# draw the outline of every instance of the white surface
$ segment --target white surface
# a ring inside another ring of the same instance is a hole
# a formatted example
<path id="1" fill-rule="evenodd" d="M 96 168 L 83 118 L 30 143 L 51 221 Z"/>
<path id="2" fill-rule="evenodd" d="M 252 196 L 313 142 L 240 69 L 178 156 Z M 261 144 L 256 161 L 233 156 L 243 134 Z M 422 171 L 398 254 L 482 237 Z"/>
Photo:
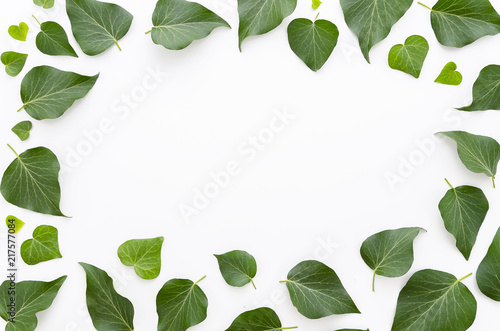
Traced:
<path id="1" fill-rule="evenodd" d="M 460 113 L 453 108 L 469 104 L 473 83 L 483 66 L 500 63 L 500 36 L 488 37 L 460 50 L 439 46 L 430 26 L 428 10 L 415 3 L 386 39 L 371 50 L 371 66 L 362 57 L 356 38 L 345 24 L 338 1 L 327 1 L 320 7 L 321 17 L 333 21 L 340 30 L 339 43 L 328 63 L 317 74 L 310 71 L 288 48 L 286 25 L 295 17 L 315 18 L 309 1 L 301 0 L 296 12 L 270 34 L 245 40 L 242 54 L 237 49 L 237 13 L 234 0 L 206 0 L 201 2 L 227 20 L 234 29 L 216 29 L 210 36 L 177 53 L 153 44 L 144 32 L 150 29 L 155 1 L 118 1 L 135 16 L 130 32 L 121 40 L 122 52 L 114 47 L 100 56 L 84 56 L 71 34 L 70 41 L 81 58 L 46 56 L 37 51 L 33 41 L 38 29 L 30 17 L 34 13 L 40 21 L 56 20 L 70 33 L 70 25 L 61 0 L 50 10 L 41 9 L 28 0 L 8 2 L 0 14 L 0 40 L 2 51 L 13 50 L 30 53 L 24 72 L 16 78 L 1 76 L 0 167 L 3 171 L 14 158 L 6 143 L 10 143 L 19 153 L 30 147 L 45 146 L 53 150 L 66 170 L 61 176 L 62 209 L 71 219 L 40 215 L 0 202 L 3 215 L 14 214 L 27 223 L 18 236 L 19 243 L 31 237 L 32 230 L 41 223 L 57 226 L 63 258 L 32 266 L 20 263 L 20 279 L 52 280 L 63 274 L 70 275 L 50 309 L 39 314 L 39 331 L 94 331 L 85 306 L 85 278 L 79 260 L 101 267 L 113 277 L 118 291 L 135 305 L 135 331 L 156 331 L 155 295 L 164 283 L 171 278 L 197 279 L 208 276 L 200 285 L 209 298 L 208 319 L 190 331 L 223 331 L 240 312 L 267 305 L 275 309 L 285 326 L 298 326 L 305 331 L 328 331 L 344 328 L 368 328 L 373 331 L 389 331 L 394 315 L 398 293 L 413 272 L 426 268 L 440 269 L 461 277 L 476 270 L 500 224 L 500 189 L 494 190 L 488 177 L 470 172 L 460 163 L 454 142 L 440 139 L 393 191 L 384 176 L 389 172 L 397 174 L 403 159 L 420 156 L 418 142 L 435 138 L 434 131 L 459 129 L 500 139 L 497 112 Z M 30 119 L 26 112 L 15 113 L 20 106 L 19 86 L 23 76 L 31 67 L 44 64 L 85 74 L 102 73 L 93 90 L 58 120 L 35 121 L 31 138 L 23 144 L 9 129 L 19 121 Z M 335 270 L 362 313 L 309 320 L 301 316 L 291 304 L 284 285 L 279 283 L 293 266 L 306 259 L 319 259 Z M 490 201 L 490 210 L 468 262 L 463 259 L 443 225 L 436 205 L 447 190 L 445 176 L 456 186 L 467 184 L 482 188 Z M 415 240 L 415 262 L 409 274 L 395 279 L 377 277 L 375 294 L 370 291 L 372 273 L 358 254 L 362 241 L 375 232 L 405 226 L 419 226 L 428 230 Z M 161 277 L 151 281 L 141 280 L 118 260 L 116 250 L 126 239 L 165 236 Z M 213 254 L 236 249 L 246 250 L 256 257 L 259 269 L 255 282 L 258 288 L 233 288 L 225 284 Z M 387 66 L 388 50 L 414 33 L 427 37 L 431 49 L 419 80 Z M 241 171 L 201 213 L 186 224 L 179 211 L 179 205 L 192 203 L 194 189 L 201 189 L 211 181 L 210 173 L 220 171 L 232 160 L 238 161 Z M 238 151 L 240 145 L 269 125 L 274 109 L 286 109 L 297 117 L 250 161 Z M 472 276 L 464 281 L 479 301 L 476 321 L 471 330 L 484 330 L 498 324 L 498 304 L 481 294 Z M 448 60 L 456 62 L 465 79 L 459 88 L 432 83 Z M 140 93 L 143 82 L 155 69 L 168 74 L 132 108 L 121 101 L 123 96 Z M 31 28 L 28 43 L 13 42 L 6 32 L 9 25 L 29 21 Z M 92 146 L 85 133 L 97 129 L 104 118 L 111 122 L 114 129 Z M 92 151 L 75 162 L 74 151 L 90 145 Z M 500 11 L 500 0 L 491 1 Z"/>

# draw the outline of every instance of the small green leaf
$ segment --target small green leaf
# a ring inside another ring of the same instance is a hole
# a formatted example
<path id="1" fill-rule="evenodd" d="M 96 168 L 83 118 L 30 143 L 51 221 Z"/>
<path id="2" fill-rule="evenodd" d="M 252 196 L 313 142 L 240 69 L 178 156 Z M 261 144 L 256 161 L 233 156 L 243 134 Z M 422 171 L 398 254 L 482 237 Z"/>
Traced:
<path id="1" fill-rule="evenodd" d="M 288 289 L 293 304 L 301 314 L 310 319 L 317 319 L 335 314 L 356 313 L 360 312 L 343 286 L 335 271 L 319 261 L 310 260 L 301 262 L 290 271 L 288 275 L 288 280 L 284 281 Z"/>
<path id="2" fill-rule="evenodd" d="M 460 282 L 471 275 L 469 275 L 459 280 L 451 274 L 435 270 L 427 269 L 416 272 L 409 280 L 405 286 L 400 292 L 397 305 L 396 313 L 392 327 L 392 331 L 403 331 L 442 330 L 465 331 L 472 325 L 475 319 L 477 308 L 477 303 L 474 297 L 467 287 Z"/>
<path id="3" fill-rule="evenodd" d="M 47 261 L 58 258 L 63 258 L 59 250 L 58 237 L 58 231 L 55 227 L 47 225 L 40 225 L 33 231 L 33 239 L 29 239 L 23 242 L 21 246 L 21 256 L 25 263 L 29 265 L 35 265 L 41 262 Z"/>
<path id="4" fill-rule="evenodd" d="M 429 45 L 425 38 L 417 35 L 414 35 L 407 38 L 404 45 L 399 44 L 392 47 L 389 54 L 389 64 L 392 69 L 399 70 L 409 74 L 417 78 L 419 78 L 423 65 L 429 50 Z"/>
<path id="5" fill-rule="evenodd" d="M 241 314 L 235 319 L 231 325 L 226 331 L 279 331 L 287 329 L 295 329 L 298 327 L 289 327 L 283 328 L 280 320 L 275 311 L 269 308 L 262 307 L 264 308 L 258 308 L 254 310 L 248 311 Z"/>
<path id="6" fill-rule="evenodd" d="M 113 281 L 106 272 L 92 265 L 81 262 L 79 263 L 85 271 L 87 284 L 86 297 L 87 307 L 92 320 L 93 324 L 97 331 L 133 331 L 134 308 L 131 302 L 126 298 L 117 293 L 113 285 Z"/>
<path id="7" fill-rule="evenodd" d="M 257 272 L 257 265 L 254 257 L 245 251 L 236 250 L 220 255 L 214 255 L 217 259 L 222 276 L 229 285 L 237 287 L 241 287 L 251 282 L 255 288 L 253 280 Z"/>
<path id="8" fill-rule="evenodd" d="M 374 271 L 372 289 L 374 291 L 375 274 L 387 277 L 401 277 L 409 271 L 414 260 L 413 245 L 414 240 L 422 229 L 417 227 L 410 228 L 402 228 L 394 230 L 388 230 L 377 233 L 367 238 L 363 243 L 360 250 L 361 255 L 366 264 Z"/>
<path id="9" fill-rule="evenodd" d="M 6 218 L 6 224 L 9 229 L 13 229 L 13 232 L 14 234 L 20 231 L 21 229 L 25 224 L 23 221 L 14 216 L 10 215 Z"/>
<path id="10" fill-rule="evenodd" d="M 440 74 L 436 79 L 435 82 L 447 85 L 460 85 L 463 79 L 462 75 L 461 73 L 457 71 L 457 65 L 453 62 L 448 62 L 444 67 Z"/>
<path id="11" fill-rule="evenodd" d="M 69 43 L 67 35 L 62 26 L 55 22 L 49 21 L 41 24 L 41 31 L 37 34 L 36 41 L 36 45 L 39 50 L 43 53 L 49 55 L 63 55 L 67 56 L 78 57 L 78 56 L 72 47 Z"/>
<path id="12" fill-rule="evenodd" d="M 134 266 L 134 269 L 138 276 L 144 279 L 153 279 L 159 276 L 161 268 L 161 250 L 164 239 L 164 237 L 156 237 L 158 238 L 144 239 L 137 239 L 129 240 L 118 247 L 118 256 L 123 264 L 127 266 Z"/>
<path id="13" fill-rule="evenodd" d="M 25 54 L 10 51 L 2 53 L 1 57 L 1 61 L 5 66 L 5 70 L 8 75 L 14 77 L 18 75 L 23 69 L 27 59 L 28 55 L 29 54 Z"/>
<path id="14" fill-rule="evenodd" d="M 496 110 L 500 110 L 500 65 L 489 65 L 481 70 L 480 74 L 473 86 L 473 101 L 471 105 L 457 109 L 467 111 Z"/>
<path id="15" fill-rule="evenodd" d="M 191 327 L 201 323 L 207 318 L 208 300 L 205 294 L 197 284 L 206 277 L 204 277 L 195 283 L 186 279 L 172 279 L 165 283 L 159 292 L 156 298 L 157 311 L 159 318 L 157 331 L 184 331 Z"/>
<path id="16" fill-rule="evenodd" d="M 37 6 L 42 6 L 44 9 L 48 9 L 53 7 L 54 5 L 54 0 L 34 0 L 34 4 L 39 5 Z"/>
<path id="17" fill-rule="evenodd" d="M 30 135 L 30 131 L 32 128 L 32 123 L 29 121 L 22 121 L 15 125 L 11 130 L 13 132 L 19 137 L 21 141 L 24 141 L 28 139 Z"/>
<path id="18" fill-rule="evenodd" d="M 17 40 L 25 42 L 29 29 L 28 25 L 26 23 L 22 22 L 18 25 L 20 26 L 12 25 L 10 26 L 8 30 L 9 35 L 13 38 Z"/>
<path id="19" fill-rule="evenodd" d="M 304 18 L 300 18 L 292 21 L 288 27 L 288 38 L 290 46 L 294 53 L 313 71 L 318 71 L 327 61 L 334 49 L 337 43 L 339 35 L 338 29 L 332 22 L 325 20 L 316 20 L 313 22 Z"/>
<path id="20" fill-rule="evenodd" d="M 482 293 L 493 300 L 500 301 L 500 229 L 499 227 L 486 255 L 479 266 L 476 274 L 476 278 L 478 286 Z"/>
<path id="21" fill-rule="evenodd" d="M 312 8 L 315 10 L 319 8 L 322 3 L 322 1 L 318 0 L 312 0 Z"/>

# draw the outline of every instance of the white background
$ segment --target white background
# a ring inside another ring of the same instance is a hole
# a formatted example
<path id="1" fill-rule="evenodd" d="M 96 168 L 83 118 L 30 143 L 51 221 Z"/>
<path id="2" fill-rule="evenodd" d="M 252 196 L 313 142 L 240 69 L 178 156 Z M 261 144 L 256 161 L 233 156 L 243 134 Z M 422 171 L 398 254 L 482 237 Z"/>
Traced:
<path id="1" fill-rule="evenodd" d="M 369 328 L 373 331 L 390 330 L 399 292 L 414 271 L 431 267 L 461 277 L 476 270 L 500 224 L 500 189 L 493 190 L 490 178 L 469 172 L 458 159 L 455 142 L 433 136 L 440 130 L 463 130 L 500 139 L 498 112 L 462 113 L 453 108 L 470 104 L 473 83 L 484 66 L 499 63 L 500 36 L 487 37 L 460 50 L 439 45 L 430 26 L 428 10 L 415 2 L 386 39 L 371 50 L 371 66 L 362 57 L 356 38 L 346 25 L 338 1 L 325 0 L 319 11 L 321 18 L 332 20 L 340 30 L 339 44 L 322 70 L 314 74 L 289 49 L 285 27 L 295 17 L 315 18 L 316 13 L 310 7 L 310 1 L 301 0 L 296 11 L 271 33 L 245 40 L 241 54 L 237 46 L 238 16 L 234 0 L 205 0 L 200 2 L 226 19 L 234 29 L 221 28 L 182 51 L 170 51 L 152 43 L 149 31 L 156 1 L 118 1 L 136 17 L 129 32 L 120 42 L 122 53 L 115 47 L 96 57 L 84 56 L 71 34 L 68 38 L 81 58 L 53 57 L 41 54 L 33 44 L 38 28 L 30 14 L 35 14 L 40 21 L 55 20 L 70 33 L 70 25 L 61 0 L 51 10 L 44 10 L 27 0 L 8 2 L 0 13 L 1 49 L 30 53 L 24 72 L 14 79 L 2 74 L 0 81 L 2 117 L 0 124 L 0 169 L 5 169 L 15 157 L 5 144 L 10 143 L 19 153 L 31 147 L 45 146 L 54 151 L 65 169 L 60 179 L 62 191 L 61 208 L 71 219 L 36 214 L 0 201 L 3 218 L 12 213 L 27 223 L 18 236 L 19 243 L 30 238 L 35 227 L 45 223 L 58 227 L 61 252 L 65 258 L 30 266 L 20 262 L 20 279 L 51 280 L 64 274 L 69 276 L 50 309 L 39 314 L 39 331 L 94 331 L 85 306 L 85 275 L 77 262 L 83 261 L 105 269 L 113 278 L 118 292 L 134 302 L 136 331 L 156 331 L 157 318 L 154 298 L 164 283 L 173 277 L 195 280 L 207 275 L 200 285 L 209 298 L 208 319 L 191 330 L 224 331 L 238 314 L 264 305 L 274 308 L 285 326 L 298 326 L 305 331 L 330 331 L 342 328 Z M 31 139 L 22 143 L 10 130 L 18 121 L 31 119 L 20 107 L 19 87 L 23 76 L 31 67 L 44 64 L 88 75 L 101 74 L 93 90 L 57 120 L 35 121 Z M 295 311 L 284 285 L 279 283 L 296 264 L 307 259 L 321 260 L 336 271 L 362 314 L 334 316 L 310 321 Z M 482 188 L 492 205 L 468 262 L 456 248 L 454 238 L 445 230 L 437 206 L 448 188 L 445 177 L 454 185 L 472 185 Z M 371 292 L 371 272 L 358 253 L 362 241 L 376 232 L 407 226 L 418 226 L 428 229 L 415 239 L 415 261 L 409 274 L 395 279 L 377 277 L 375 294 Z M 139 279 L 132 269 L 121 264 L 115 251 L 127 239 L 165 236 L 160 277 L 151 281 Z M 224 283 L 213 255 L 240 248 L 253 254 L 258 261 L 257 292 L 250 286 L 235 289 Z M 431 48 L 419 80 L 388 67 L 387 56 L 390 48 L 415 33 L 426 37 Z M 188 224 L 178 210 L 182 204 L 191 205 L 195 189 L 202 189 L 211 181 L 210 172 L 222 171 L 232 159 L 240 164 L 241 173 Z M 250 162 L 237 149 L 268 126 L 274 111 L 286 109 L 296 117 Z M 478 315 L 471 330 L 486 330 L 499 324 L 498 303 L 486 298 L 478 289 L 473 276 L 464 281 L 478 299 Z M 433 82 L 447 61 L 456 61 L 465 81 L 458 87 L 440 85 Z M 27 21 L 31 27 L 28 43 L 13 41 L 6 32 L 9 25 Z M 142 84 L 152 70 L 169 74 L 155 88 L 146 91 Z M 92 143 L 87 134 L 98 129 L 103 118 L 112 123 L 113 130 Z M 386 179 L 388 172 L 402 177 L 392 188 Z M 139 101 L 132 108 L 121 100 L 126 96 Z M 500 1 L 494 0 L 493 5 L 500 11 Z"/>

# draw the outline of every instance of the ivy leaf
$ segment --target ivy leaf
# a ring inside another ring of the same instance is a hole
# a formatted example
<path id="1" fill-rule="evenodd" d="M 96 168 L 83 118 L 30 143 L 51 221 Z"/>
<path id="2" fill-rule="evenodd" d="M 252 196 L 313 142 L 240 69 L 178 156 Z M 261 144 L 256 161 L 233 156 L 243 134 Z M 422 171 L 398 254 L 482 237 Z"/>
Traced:
<path id="1" fill-rule="evenodd" d="M 416 35 L 414 35 L 407 38 L 404 45 L 403 44 L 399 44 L 392 47 L 389 54 L 389 64 L 392 69 L 399 70 L 418 78 L 419 78 L 423 65 L 428 53 L 429 49 L 428 43 L 424 37 Z"/>
<path id="2" fill-rule="evenodd" d="M 25 54 L 10 51 L 2 53 L 1 57 L 1 61 L 5 66 L 5 70 L 8 75 L 14 77 L 18 75 L 23 69 L 27 59 L 28 55 L 29 54 Z"/>
<path id="3" fill-rule="evenodd" d="M 456 239 L 456 245 L 467 261 L 469 259 L 471 251 L 476 241 L 477 235 L 489 209 L 489 203 L 482 190 L 478 188 L 470 186 L 462 186 L 455 188 L 447 181 L 451 188 L 442 199 L 439 204 L 439 209 L 446 228 Z"/>
<path id="4" fill-rule="evenodd" d="M 159 292 L 156 299 L 157 311 L 159 318 L 158 327 L 157 331 L 183 331 L 204 321 L 207 317 L 208 301 L 207 297 L 197 284 L 206 277 L 204 277 L 195 283 L 190 280 L 184 279 L 172 279 L 165 283 Z"/>
<path id="5" fill-rule="evenodd" d="M 439 132 L 457 142 L 457 151 L 460 158 L 466 168 L 475 173 L 483 173 L 492 178 L 494 188 L 495 186 L 495 177 L 498 163 L 500 160 L 500 146 L 497 141 L 490 137 L 471 134 L 463 131 L 451 131 L 447 132 Z"/>
<path id="6" fill-rule="evenodd" d="M 436 79 L 435 82 L 447 85 L 460 85 L 463 79 L 462 75 L 461 73 L 457 71 L 457 65 L 453 62 L 448 62 L 444 67 L 440 74 Z"/>
<path id="7" fill-rule="evenodd" d="M 110 3 L 93 0 L 66 0 L 66 11 L 71 22 L 73 35 L 84 53 L 88 55 L 97 55 L 105 51 L 115 44 L 121 50 L 118 41 L 126 35 L 132 23 L 133 17 L 128 11 L 118 5 Z"/>
<path id="8" fill-rule="evenodd" d="M 486 255 L 479 266 L 476 274 L 476 278 L 478 286 L 482 293 L 488 297 L 496 301 L 500 301 L 500 229 L 499 227 Z"/>
<path id="9" fill-rule="evenodd" d="M 26 23 L 22 22 L 17 26 L 18 25 L 11 25 L 8 30 L 9 35 L 16 40 L 25 42 L 29 29 L 28 25 Z"/>
<path id="10" fill-rule="evenodd" d="M 29 265 L 35 265 L 41 262 L 47 261 L 58 258 L 63 258 L 59 250 L 58 237 L 58 231 L 55 227 L 47 225 L 40 225 L 33 231 L 33 239 L 29 239 L 23 242 L 21 246 L 21 256 L 25 263 Z"/>
<path id="11" fill-rule="evenodd" d="M 229 24 L 219 16 L 205 7 L 197 3 L 184 0 L 159 0 L 157 4 L 152 18 L 154 27 L 151 31 L 152 40 L 156 44 L 163 45 L 165 48 L 173 50 L 180 50 L 185 48 L 190 45 L 193 41 L 207 37 L 215 28 L 222 27 L 226 27 L 231 28 Z"/>
<path id="12" fill-rule="evenodd" d="M 48 9 L 53 7 L 54 5 L 54 0 L 34 0 L 34 4 L 39 5 L 37 6 L 42 6 L 44 9 Z"/>
<path id="13" fill-rule="evenodd" d="M 37 34 L 36 41 L 36 45 L 39 50 L 43 53 L 49 55 L 63 55 L 75 57 L 79 57 L 69 43 L 67 35 L 62 26 L 55 22 L 49 21 L 41 24 L 41 31 Z"/>
<path id="14" fill-rule="evenodd" d="M 23 102 L 23 107 L 30 116 L 37 120 L 48 119 L 54 119 L 63 115 L 66 110 L 70 108 L 75 101 L 84 97 L 91 90 L 100 74 L 93 76 L 85 76 L 71 72 L 62 71 L 49 66 L 39 66 L 30 70 L 21 83 L 21 98 Z"/>
<path id="15" fill-rule="evenodd" d="M 16 158 L 9 166 L 4 173 L 0 186 L 0 190 L 4 198 L 9 202 L 19 207 L 31 210 L 36 212 L 58 216 L 65 216 L 61 211 L 59 206 L 61 193 L 58 178 L 60 167 L 57 157 L 48 149 L 44 147 L 39 147 L 30 149 L 19 155 L 13 150 L 16 154 Z"/>
<path id="16" fill-rule="evenodd" d="M 291 327 L 283 328 L 280 320 L 275 311 L 269 308 L 264 307 L 253 310 L 245 312 L 241 314 L 235 319 L 231 325 L 226 331 L 280 331 L 286 329 L 293 329 L 297 327 Z"/>
<path id="17" fill-rule="evenodd" d="M 319 261 L 310 260 L 301 262 L 290 271 L 285 282 L 289 292 L 293 304 L 301 314 L 310 319 L 317 319 L 335 314 L 356 313 L 360 312 L 343 286 L 335 271 Z"/>
<path id="18" fill-rule="evenodd" d="M 24 141 L 28 139 L 30 135 L 30 131 L 32 128 L 32 123 L 29 121 L 22 121 L 15 125 L 11 130 L 13 132 L 19 137 L 21 141 Z"/>
<path id="19" fill-rule="evenodd" d="M 255 289 L 256 289 L 253 279 L 257 272 L 257 265 L 254 257 L 245 251 L 235 250 L 221 255 L 214 255 L 217 259 L 222 276 L 229 285 L 237 287 L 241 287 L 251 282 Z"/>
<path id="20" fill-rule="evenodd" d="M 123 264 L 127 266 L 134 266 L 134 269 L 138 276 L 144 279 L 153 279 L 159 276 L 161 268 L 161 250 L 164 239 L 164 237 L 156 237 L 158 238 L 144 239 L 137 239 L 129 240 L 118 247 L 118 256 Z"/>
<path id="21" fill-rule="evenodd" d="M 500 110 L 500 65 L 489 65 L 481 70 L 480 74 L 473 86 L 473 101 L 471 105 L 457 109 L 465 111 L 496 110 Z"/>
<path id="22" fill-rule="evenodd" d="M 377 233 L 367 238 L 363 243 L 360 250 L 361 255 L 366 264 L 374 271 L 372 286 L 372 290 L 375 291 L 375 275 L 379 275 L 387 277 L 401 277 L 409 271 L 414 260 L 413 246 L 413 242 L 422 228 L 414 227 L 410 228 L 402 228 L 394 230 L 388 230 Z"/>
<path id="23" fill-rule="evenodd" d="M 346 23 L 359 39 L 359 43 L 363 54 L 366 60 L 370 63 L 369 52 L 373 46 L 387 37 L 392 27 L 406 12 L 412 4 L 413 0 L 340 0 Z"/>
<path id="24" fill-rule="evenodd" d="M 12 215 L 9 215 L 6 219 L 7 228 L 12 229 L 14 234 L 20 231 L 21 229 L 25 224 L 23 221 Z"/>
<path id="25" fill-rule="evenodd" d="M 271 31 L 281 24 L 284 19 L 285 18 L 293 13 L 297 5 L 297 0 L 255 0 L 251 1 L 245 0 L 238 0 L 239 25 L 239 29 L 238 33 L 239 37 L 239 44 L 240 52 L 242 43 L 247 37 L 261 35 Z"/>
<path id="26" fill-rule="evenodd" d="M 477 303 L 474 297 L 467 287 L 460 282 L 471 275 L 458 279 L 451 274 L 435 270 L 427 269 L 416 272 L 409 280 L 405 286 L 400 292 L 397 305 L 396 313 L 392 327 L 392 331 L 448 330 L 459 331 L 465 331 L 472 325 L 475 319 L 477 307 Z"/>
<path id="27" fill-rule="evenodd" d="M 10 321 L 9 306 L 11 299 L 9 294 L 10 280 L 4 281 L 0 287 L 0 315 L 7 323 L 5 331 L 33 331 L 37 328 L 38 321 L 36 314 L 49 308 L 57 295 L 60 288 L 66 280 L 67 276 L 63 276 L 50 282 L 36 281 L 22 281 L 16 284 L 16 312 L 14 322 Z"/>
<path id="28" fill-rule="evenodd" d="M 134 308 L 131 302 L 126 298 L 117 293 L 113 285 L 113 281 L 106 272 L 92 265 L 81 262 L 78 262 L 86 272 L 87 289 L 86 292 L 86 301 L 88 310 L 92 320 L 93 324 L 97 331 L 133 331 Z"/>
<path id="29" fill-rule="evenodd" d="M 290 46 L 294 53 L 313 71 L 318 71 L 327 61 L 334 49 L 337 43 L 339 35 L 338 29 L 332 22 L 325 20 L 315 20 L 314 22 L 304 18 L 299 18 L 292 21 L 288 27 L 288 38 Z"/>
<path id="30" fill-rule="evenodd" d="M 322 3 L 322 1 L 318 0 L 312 0 L 312 8 L 315 10 L 319 8 Z"/>

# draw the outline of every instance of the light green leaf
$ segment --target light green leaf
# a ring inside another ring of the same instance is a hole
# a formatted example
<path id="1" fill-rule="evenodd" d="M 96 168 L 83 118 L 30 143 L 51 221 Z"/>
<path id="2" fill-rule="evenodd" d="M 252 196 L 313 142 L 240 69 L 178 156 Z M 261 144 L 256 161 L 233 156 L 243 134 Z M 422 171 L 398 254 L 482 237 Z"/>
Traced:
<path id="1" fill-rule="evenodd" d="M 214 255 L 217 259 L 222 276 L 229 285 L 237 287 L 241 287 L 251 282 L 256 289 L 253 279 L 257 272 L 257 265 L 254 257 L 245 251 L 235 250 L 221 255 Z"/>
<path id="2" fill-rule="evenodd" d="M 54 5 L 54 0 L 34 0 L 34 4 L 39 5 L 37 6 L 42 6 L 44 9 L 48 9 L 53 7 Z"/>
<path id="3" fill-rule="evenodd" d="M 30 131 L 32 128 L 32 123 L 29 121 L 22 121 L 15 125 L 11 130 L 13 132 L 19 137 L 21 141 L 24 141 L 28 139 L 30 135 Z"/>
<path id="4" fill-rule="evenodd" d="M 473 86 L 473 101 L 471 105 L 457 109 L 467 111 L 496 110 L 500 110 L 500 65 L 489 65 L 481 70 L 480 74 Z"/>
<path id="5" fill-rule="evenodd" d="M 288 289 L 293 304 L 301 314 L 310 319 L 317 319 L 335 314 L 356 313 L 360 312 L 343 286 L 335 271 L 319 261 L 310 260 L 301 262 L 290 271 L 288 275 L 288 280 L 284 281 Z"/>
<path id="6" fill-rule="evenodd" d="M 23 69 L 27 59 L 28 55 L 29 54 L 25 54 L 10 51 L 2 53 L 1 57 L 1 61 L 5 66 L 5 70 L 8 75 L 14 77 L 18 75 Z"/>
<path id="7" fill-rule="evenodd" d="M 144 239 L 137 239 L 129 240 L 118 247 L 118 256 L 123 264 L 127 266 L 134 266 L 134 269 L 138 276 L 144 279 L 153 279 L 159 276 L 161 268 L 161 250 L 164 239 L 164 237 L 156 237 L 158 238 Z"/>
<path id="8" fill-rule="evenodd" d="M 21 246 L 21 256 L 25 263 L 32 265 L 58 258 L 63 258 L 59 250 L 58 237 L 58 231 L 55 227 L 47 225 L 40 225 L 33 231 L 33 239 L 29 239 L 23 242 Z"/>
<path id="9" fill-rule="evenodd" d="M 389 64 L 392 69 L 399 70 L 409 74 L 417 78 L 419 78 L 423 65 L 429 50 L 429 45 L 425 38 L 417 35 L 414 35 L 407 38 L 404 45 L 403 44 L 399 44 L 392 47 L 389 54 Z"/>
<path id="10" fill-rule="evenodd" d="M 14 25 L 11 25 L 8 30 L 9 35 L 13 38 L 20 41 L 26 41 L 27 33 L 28 35 L 29 28 L 27 24 L 23 22 L 21 22 L 18 26 Z"/>
<path id="11" fill-rule="evenodd" d="M 488 297 L 496 301 L 500 301 L 500 229 L 499 227 L 486 255 L 479 266 L 476 274 L 476 278 L 478 286 L 482 293 Z"/>
<path id="12" fill-rule="evenodd" d="M 36 314 L 49 308 L 57 295 L 60 288 L 68 276 L 63 276 L 50 282 L 36 281 L 22 281 L 16 284 L 16 312 L 14 322 L 10 321 L 9 308 L 11 297 L 9 294 L 10 280 L 4 281 L 0 287 L 0 315 L 7 323 L 4 331 L 33 331 L 37 328 L 38 321 Z"/>
<path id="13" fill-rule="evenodd" d="M 275 311 L 269 308 L 262 307 L 264 308 L 258 308 L 254 310 L 248 311 L 241 314 L 235 319 L 231 325 L 226 331 L 279 331 L 287 329 L 294 329 L 297 327 L 289 327 L 283 328 L 280 320 Z"/>
<path id="14" fill-rule="evenodd" d="M 30 70 L 21 83 L 21 98 L 23 102 L 23 107 L 30 116 L 37 120 L 57 118 L 64 114 L 66 110 L 70 108 L 75 101 L 84 97 L 91 90 L 100 75 L 90 76 L 85 76 L 70 72 L 62 71 L 52 67 L 46 66 L 39 66 Z"/>
<path id="15" fill-rule="evenodd" d="M 71 22 L 73 35 L 84 53 L 88 55 L 96 55 L 105 51 L 115 44 L 121 50 L 118 41 L 126 35 L 132 23 L 133 17 L 128 11 L 118 5 L 110 3 L 93 0 L 66 0 L 66 11 Z"/>
<path id="16" fill-rule="evenodd" d="M 316 20 L 313 22 L 304 18 L 300 18 L 292 21 L 288 27 L 288 38 L 290 46 L 293 51 L 311 70 L 316 71 L 320 69 L 326 62 L 335 48 L 338 40 L 339 32 L 337 28 L 332 22 L 325 20 Z"/>
<path id="17" fill-rule="evenodd" d="M 406 12 L 412 4 L 413 0 L 340 0 L 346 23 L 359 39 L 359 43 L 363 54 L 366 60 L 370 63 L 369 52 L 373 46 L 387 37 L 392 27 Z"/>
<path id="18" fill-rule="evenodd" d="M 19 207 L 31 210 L 36 212 L 58 216 L 65 216 L 61 211 L 59 206 L 61 194 L 58 179 L 60 165 L 56 156 L 48 149 L 44 147 L 39 147 L 30 149 L 17 156 L 4 173 L 0 186 L 0 190 L 4 198 L 9 202 Z"/>
<path id="19" fill-rule="evenodd" d="M 11 231 L 11 228 L 14 234 L 20 231 L 20 230 L 25 224 L 23 221 L 14 216 L 10 215 L 6 218 L 6 224 L 9 229 L 9 233 L 11 233 L 10 229 Z"/>
<path id="20" fill-rule="evenodd" d="M 154 26 L 151 31 L 152 40 L 156 44 L 163 45 L 165 48 L 173 50 L 180 50 L 190 45 L 194 40 L 198 40 L 207 37 L 215 28 L 222 27 L 230 27 L 228 23 L 212 11 L 197 3 L 184 0 L 159 0 L 154 11 L 152 20 Z"/>
<path id="21" fill-rule="evenodd" d="M 360 254 L 367 265 L 374 271 L 372 289 L 374 292 L 375 275 L 379 275 L 387 277 L 401 277 L 409 271 L 414 260 L 413 245 L 413 241 L 422 229 L 417 227 L 403 228 L 393 230 L 388 230 L 377 233 L 367 238 L 363 243 L 360 250 Z"/>
<path id="22" fill-rule="evenodd" d="M 159 319 L 157 331 L 183 331 L 204 321 L 207 316 L 208 300 L 205 294 L 197 284 L 206 277 L 204 277 L 195 283 L 186 279 L 172 279 L 165 283 L 159 292 L 156 298 L 157 311 Z"/>
<path id="23" fill-rule="evenodd" d="M 49 55 L 63 55 L 75 57 L 79 57 L 69 43 L 67 35 L 62 26 L 55 22 L 49 21 L 41 24 L 41 31 L 37 34 L 36 41 L 36 45 L 39 50 L 43 53 Z"/>
<path id="24" fill-rule="evenodd" d="M 322 3 L 322 1 L 318 0 L 312 0 L 312 8 L 315 10 L 319 8 Z"/>
<path id="25" fill-rule="evenodd" d="M 117 293 L 113 285 L 113 281 L 106 272 L 92 265 L 80 262 L 80 264 L 85 271 L 87 284 L 86 297 L 87 307 L 92 320 L 93 324 L 97 331 L 133 331 L 134 308 L 131 302 L 126 298 Z"/>
<path id="26" fill-rule="evenodd" d="M 238 0 L 239 25 L 239 29 L 238 33 L 239 37 L 239 45 L 240 51 L 242 43 L 247 37 L 261 35 L 266 33 L 274 29 L 282 23 L 283 19 L 292 14 L 297 6 L 297 0 L 255 0 L 251 1 L 245 0 Z"/>
<path id="27" fill-rule="evenodd" d="M 460 85 L 463 79 L 462 75 L 461 73 L 457 71 L 457 65 L 453 62 L 448 62 L 444 67 L 440 74 L 436 79 L 435 82 L 447 85 Z"/>
<path id="28" fill-rule="evenodd" d="M 392 331 L 420 331 L 424 330 L 441 331 L 449 330 L 458 331 L 465 331 L 472 325 L 475 319 L 477 308 L 477 303 L 474 297 L 467 287 L 460 282 L 471 275 L 469 275 L 459 280 L 451 274 L 435 270 L 427 269 L 415 273 L 400 292 L 397 305 L 396 313 L 392 327 Z"/>

